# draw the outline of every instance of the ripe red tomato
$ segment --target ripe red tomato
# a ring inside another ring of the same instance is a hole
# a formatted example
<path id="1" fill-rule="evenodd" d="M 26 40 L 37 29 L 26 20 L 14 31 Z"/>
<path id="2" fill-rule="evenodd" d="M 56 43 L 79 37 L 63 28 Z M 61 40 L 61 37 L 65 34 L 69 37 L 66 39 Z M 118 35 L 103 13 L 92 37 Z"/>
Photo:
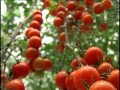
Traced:
<path id="1" fill-rule="evenodd" d="M 36 15 L 35 16 L 34 14 L 33 19 L 39 22 L 40 24 L 40 26 L 43 22 L 42 16 L 38 14 Z"/>
<path id="2" fill-rule="evenodd" d="M 26 30 L 25 34 L 27 38 L 28 37 L 28 33 L 33 30 L 35 29 L 31 27 L 30 27 Z"/>
<path id="3" fill-rule="evenodd" d="M 64 22 L 61 18 L 57 17 L 54 19 L 54 26 L 57 27 L 58 27 L 64 24 Z"/>
<path id="4" fill-rule="evenodd" d="M 65 89 L 66 88 L 65 85 L 65 80 L 67 76 L 67 75 L 66 71 L 61 71 L 59 72 L 58 72 L 55 78 L 55 82 L 57 86 L 61 89 Z"/>
<path id="5" fill-rule="evenodd" d="M 43 7 L 45 8 L 50 6 L 51 5 L 50 0 L 45 0 L 44 3 Z"/>
<path id="6" fill-rule="evenodd" d="M 77 20 L 80 20 L 81 18 L 81 16 L 82 12 L 80 10 L 76 10 L 74 13 L 73 17 Z"/>
<path id="7" fill-rule="evenodd" d="M 43 70 L 44 68 L 44 62 L 43 58 L 39 57 L 35 58 L 32 62 L 32 66 L 34 70 L 39 71 Z"/>
<path id="8" fill-rule="evenodd" d="M 82 21 L 86 24 L 92 24 L 93 23 L 93 19 L 92 15 L 88 14 L 86 14 L 82 19 Z"/>
<path id="9" fill-rule="evenodd" d="M 44 70 L 48 70 L 48 71 L 52 68 L 53 64 L 51 60 L 46 58 L 45 60 L 44 58 Z"/>
<path id="10" fill-rule="evenodd" d="M 65 12 L 61 11 L 59 11 L 56 16 L 62 19 L 63 21 L 66 15 Z"/>
<path id="11" fill-rule="evenodd" d="M 63 43 L 66 41 L 66 37 L 65 32 L 61 32 L 63 33 L 60 33 L 59 38 L 60 42 L 64 42 Z"/>
<path id="12" fill-rule="evenodd" d="M 73 11 L 75 9 L 76 5 L 75 1 L 70 1 L 67 3 L 67 7 L 69 11 Z"/>
<path id="13" fill-rule="evenodd" d="M 71 63 L 70 62 L 70 66 L 75 67 L 79 67 L 78 60 L 80 62 L 84 65 L 86 65 L 86 63 L 84 59 L 80 57 L 79 58 L 77 61 L 77 58 L 73 59 Z"/>
<path id="14" fill-rule="evenodd" d="M 5 88 L 8 90 L 25 90 L 24 84 L 23 84 L 22 80 L 18 79 L 14 79 L 6 83 L 5 84 Z"/>
<path id="15" fill-rule="evenodd" d="M 68 77 L 67 75 L 67 78 L 65 80 L 65 85 L 67 89 L 68 90 L 77 90 L 74 85 L 73 80 L 74 76 L 76 72 L 77 71 L 73 71 L 73 73 L 72 71 Z"/>
<path id="16" fill-rule="evenodd" d="M 101 23 L 100 25 L 100 29 L 106 31 L 108 28 L 108 24 L 106 23 Z"/>
<path id="17" fill-rule="evenodd" d="M 99 1 L 98 3 L 94 3 L 93 7 L 94 11 L 94 13 L 99 14 L 103 13 L 104 11 L 104 9 L 101 3 Z"/>
<path id="18" fill-rule="evenodd" d="M 25 77 L 29 74 L 30 70 L 30 69 L 27 63 L 25 62 L 21 62 L 19 63 L 14 65 L 12 69 L 13 74 L 13 78 L 20 78 L 18 77 L 24 78 Z"/>
<path id="19" fill-rule="evenodd" d="M 101 60 L 102 62 L 102 60 L 104 56 L 104 54 L 102 50 L 98 47 L 93 46 L 89 48 L 88 49 L 85 53 L 85 54 L 84 58 L 87 64 L 93 65 L 99 63 Z"/>
<path id="20" fill-rule="evenodd" d="M 88 85 L 92 85 L 93 81 L 95 82 L 96 81 L 100 80 L 100 76 L 98 72 L 94 67 L 88 66 L 85 66 L 81 67 L 77 70 L 73 79 L 74 84 L 77 89 L 80 90 L 87 90 L 86 86 L 84 85 L 83 81 L 87 83 Z"/>
<path id="21" fill-rule="evenodd" d="M 67 12 L 65 7 L 63 5 L 59 5 L 57 8 L 57 12 L 62 11 L 66 13 Z"/>
<path id="22" fill-rule="evenodd" d="M 31 38 L 32 36 L 36 36 L 40 38 L 40 31 L 36 29 L 34 29 L 28 32 L 28 38 Z"/>
<path id="23" fill-rule="evenodd" d="M 101 74 L 105 73 L 109 73 L 114 69 L 112 65 L 110 63 L 104 62 L 98 67 L 98 72 Z"/>
<path id="24" fill-rule="evenodd" d="M 34 10 L 33 16 L 37 15 L 37 14 L 42 16 L 42 12 L 40 10 L 36 10 L 35 12 Z"/>
<path id="25" fill-rule="evenodd" d="M 105 11 L 106 10 L 107 10 L 112 7 L 112 3 L 111 0 L 103 0 L 101 3 Z"/>
<path id="26" fill-rule="evenodd" d="M 49 12 L 52 16 L 56 16 L 57 11 L 58 10 L 54 9 Z"/>
<path id="27" fill-rule="evenodd" d="M 92 84 L 89 90 L 117 90 L 112 84 L 106 81 L 102 80 L 98 81 L 96 81 L 96 82 Z"/>
<path id="28" fill-rule="evenodd" d="M 85 10 L 85 7 L 81 5 L 76 9 L 82 12 Z"/>
<path id="29" fill-rule="evenodd" d="M 26 50 L 25 55 L 28 60 L 32 60 L 39 56 L 39 51 L 37 49 L 30 47 Z"/>
<path id="30" fill-rule="evenodd" d="M 107 80 L 111 83 L 119 90 L 120 80 L 119 82 L 120 73 L 118 69 L 114 70 L 113 70 L 110 74 Z"/>
<path id="31" fill-rule="evenodd" d="M 33 36 L 29 39 L 28 46 L 35 48 L 37 48 L 41 47 L 42 44 L 41 39 L 42 38 L 35 36 Z"/>
<path id="32" fill-rule="evenodd" d="M 38 21 L 34 20 L 30 23 L 30 27 L 32 27 L 32 28 L 40 30 L 40 23 Z"/>
<path id="33" fill-rule="evenodd" d="M 94 0 L 84 0 L 87 7 L 88 6 L 92 6 L 94 4 Z"/>

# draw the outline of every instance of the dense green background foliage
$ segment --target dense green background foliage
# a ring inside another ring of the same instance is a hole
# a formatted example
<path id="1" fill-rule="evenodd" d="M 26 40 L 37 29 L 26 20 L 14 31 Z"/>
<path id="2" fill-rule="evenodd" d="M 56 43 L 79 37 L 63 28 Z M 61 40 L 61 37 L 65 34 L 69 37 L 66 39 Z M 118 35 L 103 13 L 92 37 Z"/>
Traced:
<path id="1" fill-rule="evenodd" d="M 42 34 L 43 44 L 41 50 L 41 56 L 49 58 L 53 61 L 54 65 L 51 71 L 42 73 L 33 73 L 28 76 L 24 80 L 26 86 L 26 90 L 55 90 L 56 87 L 54 83 L 54 78 L 55 74 L 63 68 L 66 69 L 70 69 L 69 65 L 70 61 L 75 58 L 74 52 L 75 52 L 76 56 L 78 54 L 84 57 L 84 53 L 86 49 L 90 46 L 97 46 L 101 48 L 102 48 L 106 55 L 106 56 L 110 56 L 112 59 L 112 63 L 116 69 L 117 68 L 119 67 L 118 60 L 119 62 L 119 42 L 118 38 L 119 26 L 119 13 L 118 15 L 119 9 L 119 1 L 117 0 L 112 0 L 113 2 L 113 7 L 106 12 L 105 12 L 101 15 L 97 15 L 93 17 L 97 19 L 97 23 L 94 24 L 96 25 L 100 22 L 104 21 L 104 15 L 108 16 L 107 17 L 107 21 L 109 25 L 109 27 L 108 31 L 101 31 L 97 28 L 96 28 L 94 33 L 88 35 L 86 34 L 81 35 L 80 33 L 76 34 L 76 37 L 73 35 L 70 36 L 73 37 L 71 41 L 71 46 L 73 41 L 74 43 L 74 38 L 78 40 L 78 41 L 82 43 L 81 45 L 77 45 L 78 51 L 71 51 L 70 47 L 63 53 L 58 52 L 55 48 L 56 45 L 58 41 L 58 34 L 57 29 L 52 25 L 51 21 L 54 17 L 49 14 L 43 15 L 45 21 L 42 25 L 42 31 L 41 29 Z M 16 60 L 25 61 L 24 52 L 26 48 L 27 42 L 27 40 L 25 36 L 25 31 L 29 25 L 29 24 L 32 19 L 31 17 L 26 23 L 25 23 L 21 29 L 18 28 L 20 23 L 23 22 L 26 17 L 32 13 L 31 9 L 35 10 L 42 7 L 42 3 L 38 0 L 37 1 L 33 0 L 4 0 L 5 5 L 7 10 L 6 10 L 5 14 L 1 16 L 1 52 L 2 58 L 1 62 L 2 70 L 4 69 L 4 62 L 11 70 L 12 65 L 16 63 Z M 62 0 L 51 0 L 53 5 L 54 5 L 55 2 L 58 2 Z M 44 13 L 48 10 L 52 9 L 52 7 L 50 7 L 43 11 Z M 5 73 L 11 74 L 8 69 L 6 69 Z M 17 36 L 14 37 L 15 33 L 17 33 L 17 29 L 19 31 L 17 35 Z M 5 7 L 1 7 L 2 10 Z M 97 1 L 102 1 L 100 0 L 94 0 Z M 11 39 L 13 41 L 10 43 Z M 49 42 L 48 38 L 49 39 L 51 40 Z"/>

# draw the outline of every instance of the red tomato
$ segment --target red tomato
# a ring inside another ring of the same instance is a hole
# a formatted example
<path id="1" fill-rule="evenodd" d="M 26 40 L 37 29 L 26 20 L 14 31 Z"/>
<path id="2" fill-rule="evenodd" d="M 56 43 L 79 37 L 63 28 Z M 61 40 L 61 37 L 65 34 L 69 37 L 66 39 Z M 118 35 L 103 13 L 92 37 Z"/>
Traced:
<path id="1" fill-rule="evenodd" d="M 46 58 L 45 60 L 44 58 L 44 70 L 48 70 L 48 71 L 52 68 L 53 64 L 51 60 Z"/>
<path id="2" fill-rule="evenodd" d="M 78 58 L 76 58 L 73 60 L 72 61 L 70 64 L 70 66 L 75 67 L 79 67 L 78 60 L 80 62 L 84 65 L 86 65 L 86 63 L 84 59 L 80 57 L 79 56 L 79 60 L 76 59 Z"/>
<path id="3" fill-rule="evenodd" d="M 66 15 L 65 12 L 61 11 L 59 11 L 56 16 L 62 19 L 63 21 Z"/>
<path id="4" fill-rule="evenodd" d="M 57 17 L 54 19 L 54 26 L 57 27 L 58 27 L 64 24 L 64 22 L 61 18 Z"/>
<path id="5" fill-rule="evenodd" d="M 66 41 L 66 37 L 65 32 L 61 32 L 63 33 L 60 33 L 59 38 L 60 42 L 64 42 L 63 43 Z"/>
<path id="6" fill-rule="evenodd" d="M 84 0 L 87 7 L 88 6 L 92 6 L 94 4 L 94 0 Z"/>
<path id="7" fill-rule="evenodd" d="M 37 49 L 30 47 L 26 50 L 25 55 L 28 60 L 32 60 L 39 56 L 39 51 Z"/>
<path id="8" fill-rule="evenodd" d="M 32 62 L 32 66 L 34 70 L 39 71 L 43 70 L 44 68 L 44 62 L 43 58 L 39 57 L 35 58 Z"/>
<path id="9" fill-rule="evenodd" d="M 24 78 L 25 77 L 29 74 L 30 70 L 30 69 L 27 63 L 25 62 L 21 62 L 19 63 L 14 65 L 12 69 L 14 79 L 15 78 L 19 78 L 20 77 Z"/>
<path id="10" fill-rule="evenodd" d="M 107 10 L 112 7 L 112 3 L 111 0 L 104 0 L 101 2 L 104 9 L 105 10 Z"/>
<path id="11" fill-rule="evenodd" d="M 81 16 L 82 12 L 80 10 L 76 10 L 74 13 L 73 17 L 77 20 L 80 20 L 81 18 Z"/>
<path id="12" fill-rule="evenodd" d="M 87 64 L 93 65 L 99 63 L 101 60 L 102 62 L 102 60 L 104 56 L 104 54 L 102 50 L 98 47 L 93 46 L 89 48 L 88 49 L 85 53 L 85 54 L 84 58 Z"/>
<path id="13" fill-rule="evenodd" d="M 8 90 L 25 90 L 24 84 L 23 84 L 22 80 L 18 79 L 15 79 L 10 81 L 6 83 L 5 84 L 5 88 Z"/>
<path id="14" fill-rule="evenodd" d="M 117 90 L 112 84 L 106 81 L 102 80 L 98 81 L 96 81 L 96 82 L 92 84 L 89 90 Z"/>
<path id="15" fill-rule="evenodd" d="M 104 9 L 101 3 L 99 1 L 97 4 L 96 2 L 93 6 L 94 11 L 96 14 L 100 14 L 104 12 Z"/>
<path id="16" fill-rule="evenodd" d="M 67 76 L 67 75 L 66 71 L 61 71 L 59 72 L 58 72 L 55 78 L 55 82 L 57 86 L 61 89 L 65 89 L 66 88 L 65 85 L 65 80 Z"/>
<path id="17" fill-rule="evenodd" d="M 98 67 L 98 72 L 101 74 L 105 73 L 109 73 L 114 69 L 112 65 L 110 63 L 104 62 Z"/>
<path id="18" fill-rule="evenodd" d="M 40 30 L 40 23 L 38 21 L 34 20 L 30 23 L 30 27 L 32 27 L 32 28 Z"/>
<path id="19" fill-rule="evenodd" d="M 28 33 L 33 30 L 35 29 L 31 27 L 30 27 L 26 30 L 25 34 L 27 38 L 28 37 Z"/>
<path id="20" fill-rule="evenodd" d="M 94 82 L 100 80 L 100 76 L 98 72 L 94 67 L 88 66 L 82 66 L 84 67 L 80 67 L 76 72 L 73 80 L 75 87 L 79 90 L 87 90 L 86 86 L 84 85 L 83 81 L 87 83 L 88 85 L 92 85 L 93 82 L 92 82 L 94 79 Z"/>
<path id="21" fill-rule="evenodd" d="M 119 80 L 120 74 L 119 70 L 115 69 L 117 70 L 113 70 L 110 74 L 107 80 L 111 83 L 119 90 L 120 81 Z"/>
<path id="22" fill-rule="evenodd" d="M 93 23 L 93 19 L 92 15 L 88 14 L 86 14 L 82 19 L 82 21 L 86 24 L 92 24 Z"/>
<path id="23" fill-rule="evenodd" d="M 36 29 L 34 29 L 28 32 L 28 38 L 31 38 L 32 36 L 36 36 L 40 38 L 40 31 Z"/>
<path id="24" fill-rule="evenodd" d="M 74 85 L 73 80 L 74 76 L 76 72 L 77 71 L 73 71 L 73 73 L 72 71 L 68 77 L 67 75 L 67 78 L 65 80 L 65 85 L 67 89 L 68 90 L 77 90 Z"/>
<path id="25" fill-rule="evenodd" d="M 42 12 L 40 10 L 36 10 L 35 12 L 34 10 L 33 16 L 37 15 L 38 14 L 42 16 Z"/>
<path id="26" fill-rule="evenodd" d="M 77 4 L 73 1 L 70 1 L 67 3 L 67 7 L 69 11 L 73 11 L 75 9 L 76 5 Z"/>
<path id="27" fill-rule="evenodd" d="M 35 16 L 34 14 L 33 19 L 39 22 L 40 24 L 40 26 L 43 22 L 42 16 L 38 14 L 36 15 Z"/>
<path id="28" fill-rule="evenodd" d="M 33 36 L 29 39 L 28 46 L 35 48 L 37 48 L 41 47 L 42 43 L 41 38 L 36 36 Z"/>

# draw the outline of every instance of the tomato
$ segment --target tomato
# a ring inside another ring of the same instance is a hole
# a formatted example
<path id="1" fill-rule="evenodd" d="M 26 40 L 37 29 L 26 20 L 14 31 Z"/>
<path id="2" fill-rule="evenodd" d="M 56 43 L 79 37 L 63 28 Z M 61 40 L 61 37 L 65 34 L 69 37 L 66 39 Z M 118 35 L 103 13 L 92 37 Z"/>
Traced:
<path id="1" fill-rule="evenodd" d="M 60 42 L 64 42 L 63 43 L 66 41 L 66 37 L 65 32 L 61 32 L 63 33 L 60 33 L 59 38 Z"/>
<path id="2" fill-rule="evenodd" d="M 105 73 L 109 73 L 114 69 L 112 65 L 110 63 L 104 62 L 98 67 L 98 72 L 101 74 Z"/>
<path id="3" fill-rule="evenodd" d="M 42 12 L 40 10 L 36 10 L 35 12 L 34 10 L 33 16 L 37 15 L 37 14 L 42 16 Z"/>
<path id="4" fill-rule="evenodd" d="M 56 16 L 57 11 L 58 10 L 54 9 L 49 12 L 52 16 Z"/>
<path id="5" fill-rule="evenodd" d="M 57 12 L 62 11 L 66 13 L 67 12 L 65 7 L 63 5 L 59 5 L 57 8 Z"/>
<path id="6" fill-rule="evenodd" d="M 64 22 L 61 18 L 57 17 L 54 19 L 54 26 L 57 27 L 58 27 L 64 24 Z"/>
<path id="7" fill-rule="evenodd" d="M 66 15 L 65 12 L 61 11 L 59 11 L 56 16 L 62 19 L 63 21 Z"/>
<path id="8" fill-rule="evenodd" d="M 77 20 L 80 20 L 81 18 L 81 16 L 82 12 L 80 10 L 76 10 L 74 13 L 73 17 Z"/>
<path id="9" fill-rule="evenodd" d="M 51 5 L 50 0 L 45 0 L 44 2 L 44 6 L 45 8 L 50 6 Z"/>
<path id="10" fill-rule="evenodd" d="M 112 3 L 111 0 L 103 0 L 101 3 L 105 11 L 106 10 L 107 10 L 112 7 Z"/>
<path id="11" fill-rule="evenodd" d="M 30 70 L 30 69 L 27 63 L 25 62 L 21 62 L 19 63 L 14 65 L 12 69 L 14 79 L 15 78 L 19 78 L 20 77 L 24 78 L 25 77 L 29 74 Z"/>
<path id="12" fill-rule="evenodd" d="M 81 5 L 76 9 L 82 12 L 85 10 L 85 7 Z"/>
<path id="13" fill-rule="evenodd" d="M 43 22 L 42 16 L 38 14 L 36 15 L 35 16 L 34 14 L 33 19 L 39 22 L 40 24 L 40 26 Z"/>
<path id="14" fill-rule="evenodd" d="M 87 7 L 88 6 L 92 6 L 94 4 L 94 0 L 84 0 Z"/>
<path id="15" fill-rule="evenodd" d="M 94 80 L 94 82 L 100 80 L 100 76 L 98 72 L 94 67 L 88 66 L 82 66 L 84 67 L 80 67 L 76 72 L 73 80 L 75 87 L 79 90 L 87 90 L 87 88 L 84 84 L 83 81 L 87 83 L 89 85 L 91 85 L 93 82 Z"/>
<path id="16" fill-rule="evenodd" d="M 45 60 L 44 58 L 44 70 L 48 70 L 48 71 L 52 68 L 53 64 L 51 60 L 46 58 Z"/>
<path id="17" fill-rule="evenodd" d="M 100 25 L 100 29 L 105 31 L 108 30 L 108 23 L 101 23 Z"/>
<path id="18" fill-rule="evenodd" d="M 86 24 L 92 24 L 93 23 L 93 19 L 92 15 L 88 14 L 86 14 L 82 19 L 82 21 Z"/>
<path id="19" fill-rule="evenodd" d="M 22 80 L 18 79 L 14 79 L 6 83 L 5 84 L 5 88 L 8 90 L 25 90 L 24 84 L 23 84 Z"/>
<path id="20" fill-rule="evenodd" d="M 96 3 L 93 5 L 94 13 L 99 14 L 103 13 L 104 11 L 104 9 L 101 3 L 99 2 L 97 3 Z"/>
<path id="21" fill-rule="evenodd" d="M 25 55 L 28 60 L 32 60 L 39 56 L 39 51 L 37 49 L 30 47 L 26 50 Z"/>
<path id="22" fill-rule="evenodd" d="M 80 62 L 84 65 L 86 65 L 86 63 L 84 59 L 80 57 L 79 58 L 77 61 L 77 58 L 73 59 L 71 63 L 70 62 L 70 66 L 75 67 L 79 67 L 79 66 L 78 62 Z"/>
<path id="23" fill-rule="evenodd" d="M 85 54 L 84 58 L 87 64 L 93 65 L 99 63 L 101 60 L 102 62 L 102 60 L 104 56 L 104 54 L 102 50 L 98 47 L 93 46 L 89 48 L 88 49 L 85 53 Z"/>
<path id="24" fill-rule="evenodd" d="M 80 30 L 85 33 L 88 32 L 89 32 L 90 29 L 89 29 L 88 25 L 82 24 L 80 26 Z"/>
<path id="25" fill-rule="evenodd" d="M 73 73 L 72 71 L 68 77 L 67 75 L 67 78 L 65 80 L 65 85 L 67 89 L 68 90 L 77 90 L 74 85 L 73 80 L 74 76 L 76 72 L 77 71 L 73 71 Z"/>
<path id="26" fill-rule="evenodd" d="M 42 43 L 41 38 L 36 36 L 32 36 L 29 40 L 28 44 L 30 47 L 37 48 L 41 47 Z"/>
<path id="27" fill-rule="evenodd" d="M 117 90 L 112 84 L 106 81 L 102 80 L 98 81 L 96 81 L 96 82 L 92 84 L 89 90 Z"/>
<path id="28" fill-rule="evenodd" d="M 111 83 L 119 90 L 120 81 L 119 83 L 119 81 L 120 73 L 118 69 L 114 70 L 110 73 L 110 74 L 107 80 Z"/>
<path id="29" fill-rule="evenodd" d="M 40 38 L 40 31 L 36 29 L 34 29 L 28 32 L 28 38 L 31 38 L 32 36 L 36 36 Z"/>
<path id="30" fill-rule="evenodd" d="M 32 66 L 34 70 L 39 71 L 43 70 L 44 68 L 44 62 L 43 58 L 39 57 L 35 58 L 32 62 Z"/>
<path id="31" fill-rule="evenodd" d="M 66 88 L 65 85 L 65 80 L 67 76 L 67 75 L 66 71 L 61 71 L 59 72 L 58 72 L 55 78 L 55 82 L 57 86 L 61 89 L 65 89 Z"/>
<path id="32" fill-rule="evenodd" d="M 30 27 L 26 30 L 25 34 L 27 38 L 28 37 L 28 33 L 33 30 L 35 29 L 31 27 Z"/>
<path id="33" fill-rule="evenodd" d="M 40 30 L 40 23 L 38 21 L 34 20 L 30 23 L 30 27 L 32 27 L 32 28 Z"/>
<path id="34" fill-rule="evenodd" d="M 77 4 L 73 1 L 70 1 L 67 3 L 67 7 L 69 11 L 73 11 L 75 9 L 76 5 Z"/>

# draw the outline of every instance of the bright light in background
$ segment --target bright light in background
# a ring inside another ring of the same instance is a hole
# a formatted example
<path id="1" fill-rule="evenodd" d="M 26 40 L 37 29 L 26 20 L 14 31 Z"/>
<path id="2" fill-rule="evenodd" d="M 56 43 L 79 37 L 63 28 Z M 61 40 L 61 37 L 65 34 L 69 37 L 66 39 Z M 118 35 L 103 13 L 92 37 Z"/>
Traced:
<path id="1" fill-rule="evenodd" d="M 4 1 L 1 1 L 1 16 L 4 15 L 7 9 L 5 4 Z"/>

